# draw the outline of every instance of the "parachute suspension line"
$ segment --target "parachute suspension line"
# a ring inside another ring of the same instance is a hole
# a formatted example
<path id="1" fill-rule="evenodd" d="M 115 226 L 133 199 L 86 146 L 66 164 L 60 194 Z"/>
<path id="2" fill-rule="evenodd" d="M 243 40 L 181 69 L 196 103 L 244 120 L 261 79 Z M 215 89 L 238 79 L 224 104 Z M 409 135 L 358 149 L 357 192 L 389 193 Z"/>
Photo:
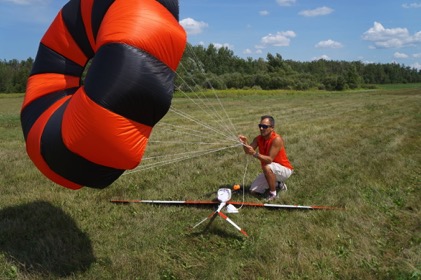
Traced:
<path id="1" fill-rule="evenodd" d="M 163 141 L 157 140 L 148 141 L 151 143 L 164 143 L 181 144 L 188 144 L 205 145 L 221 145 L 221 142 L 196 142 L 190 141 L 192 142 L 186 141 L 171 141 L 167 140 Z M 242 144 L 238 144 L 234 146 L 239 146 Z M 143 160 L 145 159 L 149 159 L 147 158 L 143 158 Z M 173 154 L 171 155 L 175 155 L 177 154 Z M 167 155 L 166 156 L 167 158 Z"/>
<path id="2" fill-rule="evenodd" d="M 151 138 L 150 137 L 148 143 L 160 143 L 160 146 L 155 148 L 160 152 L 151 152 L 142 158 L 142 163 L 134 169 L 126 171 L 123 175 L 131 174 L 137 172 L 172 164 L 233 148 L 243 145 L 238 139 L 236 129 L 224 106 L 207 78 L 206 81 L 211 89 L 215 98 L 211 99 L 209 95 L 195 92 L 179 74 L 178 77 L 182 82 L 191 92 L 187 93 L 180 89 L 179 90 L 187 100 L 204 114 L 203 117 L 193 116 L 195 111 L 184 112 L 183 109 L 178 108 L 181 102 L 173 101 L 169 110 L 168 121 L 165 117 L 162 121 L 158 122 Z M 194 66 L 202 73 L 206 75 L 201 63 L 197 58 L 192 48 L 188 47 L 195 58 Z M 243 178 L 243 185 L 245 185 L 245 179 L 248 163 L 247 161 Z M 174 120 L 171 114 L 176 115 L 176 124 L 170 122 Z M 184 147 L 189 149 L 184 152 L 179 152 Z M 149 149 L 154 149 L 153 145 L 148 145 Z M 185 67 L 181 62 L 178 67 Z M 243 202 L 244 200 L 244 187 L 243 189 Z M 192 81 L 197 85 L 196 81 Z M 181 116 L 182 120 L 178 120 Z"/>
<path id="3" fill-rule="evenodd" d="M 225 134 L 223 139 L 220 139 L 214 135 L 209 135 L 209 133 L 202 130 L 196 130 L 177 125 L 166 123 L 160 122 L 158 125 L 160 126 L 159 129 L 171 132 L 174 136 L 176 134 L 180 136 L 187 135 L 185 136 L 190 136 L 193 138 L 200 138 L 208 140 L 211 138 L 219 142 L 217 143 L 221 144 L 221 141 L 225 141 Z M 200 143 L 207 143 L 211 144 L 213 143 L 207 142 L 197 142 Z M 153 140 L 152 140 L 148 142 L 158 142 Z"/>
<path id="4" fill-rule="evenodd" d="M 246 154 L 245 157 L 246 161 L 245 166 L 242 181 L 242 204 L 237 208 L 240 209 L 244 206 L 245 198 L 245 184 L 247 172 L 248 172 L 249 158 Z M 241 143 L 240 145 L 242 145 Z"/>
<path id="5" fill-rule="evenodd" d="M 215 149 L 211 149 L 204 151 L 197 151 L 185 152 L 173 154 L 171 155 L 176 156 L 180 156 L 184 157 L 190 154 L 196 154 L 204 152 L 214 151 L 218 151 L 222 149 L 220 148 L 213 148 Z M 156 159 L 168 157 L 167 155 L 159 155 L 161 156 L 157 156 L 144 158 L 144 160 L 147 160 Z M 231 148 L 231 146 L 227 147 L 225 148 Z"/>
<path id="6" fill-rule="evenodd" d="M 187 83 L 180 75 L 178 75 L 179 79 L 184 83 L 185 83 L 190 90 L 190 94 L 197 98 L 193 99 L 190 95 L 185 92 L 181 90 L 180 90 L 186 98 L 187 98 L 194 104 L 200 108 L 205 112 L 212 117 L 218 116 L 218 119 L 222 120 L 222 118 L 213 105 L 208 105 L 212 103 L 210 102 L 205 102 L 202 97 L 197 94 Z M 206 97 L 207 96 L 202 94 L 205 100 L 209 101 L 210 100 Z M 181 67 L 184 68 L 184 64 L 180 64 Z"/>
<path id="7" fill-rule="evenodd" d="M 227 126 L 227 131 L 231 134 L 233 130 L 235 136 L 231 139 L 236 142 L 240 144 L 237 145 L 239 146 L 245 145 L 240 142 L 237 138 L 238 133 L 231 119 L 228 115 L 226 110 L 212 85 L 207 78 L 206 82 L 213 91 L 215 98 L 218 102 L 220 107 L 222 109 L 225 116 L 225 121 L 228 120 L 230 127 Z M 245 154 L 245 164 L 243 176 L 242 181 L 243 185 L 242 192 L 242 202 L 244 203 L 245 199 L 245 188 L 246 178 L 248 170 L 249 161 L 249 157 Z M 205 74 L 207 72 L 203 69 L 203 65 L 200 62 L 195 53 L 189 44 L 187 44 L 187 48 L 190 49 L 190 52 L 195 59 L 195 64 L 199 69 L 201 73 Z M 216 110 L 214 106 L 212 106 L 212 110 L 216 113 L 215 114 L 222 123 L 224 123 L 224 119 Z M 203 100 L 198 96 L 195 91 L 188 87 L 194 94 L 203 104 Z M 194 103 L 196 103 L 189 95 L 182 91 L 182 93 Z M 179 67 L 182 67 L 187 72 L 185 68 L 183 63 L 180 63 Z M 180 79 L 187 85 L 183 78 L 179 76 Z M 204 103 L 204 107 L 208 108 L 207 104 Z M 242 205 L 238 208 L 240 209 L 242 208 L 244 204 L 240 204 Z M 205 96 L 206 100 L 209 99 Z"/>
<path id="8" fill-rule="evenodd" d="M 211 124 L 206 122 L 200 121 L 196 118 L 184 112 L 174 108 L 170 108 L 170 112 L 175 114 L 189 122 L 199 125 L 201 129 L 195 129 L 184 126 L 176 125 L 163 122 L 158 123 L 157 127 L 161 130 L 163 129 L 172 132 L 181 136 L 190 136 L 194 139 L 199 138 L 205 138 L 209 141 L 218 141 L 222 144 L 227 143 L 231 144 L 232 142 L 238 143 L 237 138 L 229 132 L 222 130 L 215 126 L 211 126 Z"/>
<path id="9" fill-rule="evenodd" d="M 191 93 L 197 98 L 193 99 L 190 95 L 183 91 L 179 91 L 186 97 L 194 104 L 209 116 L 209 118 L 218 128 L 219 126 L 218 131 L 224 131 L 229 135 L 233 135 L 233 131 L 235 132 L 235 128 L 234 128 L 230 119 L 227 115 L 226 120 L 220 115 L 214 105 L 208 105 L 207 103 L 211 104 L 211 103 L 207 97 L 205 96 L 206 103 L 205 102 L 196 92 Z M 232 126 L 233 127 L 229 127 L 226 122 L 227 119 Z M 221 102 L 219 101 L 220 106 L 225 112 L 225 110 Z M 170 110 L 175 111 L 176 109 L 172 105 L 170 109 Z M 179 78 L 184 81 L 181 77 Z M 236 135 L 236 133 L 234 133 L 234 135 Z M 233 137 L 236 138 L 235 136 Z"/>
<path id="10" fill-rule="evenodd" d="M 219 105 L 223 112 L 225 116 L 225 118 L 218 113 L 213 105 L 211 106 L 215 114 L 222 123 L 227 120 L 230 127 L 227 126 L 228 131 L 233 131 L 235 136 L 236 134 L 237 136 L 237 132 L 234 125 L 231 120 L 231 119 L 228 115 L 220 99 L 212 85 L 209 81 L 209 80 L 206 76 L 206 72 L 203 68 L 203 66 L 199 59 L 192 48 L 189 44 L 187 44 L 187 48 L 194 59 L 193 61 L 194 65 L 198 68 L 201 73 L 203 73 L 206 78 L 206 82 L 212 90 L 214 94 L 215 99 L 218 101 Z M 207 107 L 208 107 L 209 102 L 205 103 L 204 104 L 203 99 L 199 98 L 206 108 Z M 187 69 L 185 69 L 184 64 L 180 62 L 180 67 L 183 68 L 187 73 Z M 189 89 L 197 96 L 195 97 L 200 97 L 192 90 L 189 85 Z M 181 76 L 177 76 L 184 82 L 187 86 L 187 84 L 183 79 Z M 188 98 L 192 98 L 184 92 L 182 93 Z M 206 96 L 207 95 L 201 94 L 206 98 L 204 99 L 209 100 Z M 198 84 L 195 81 L 196 85 Z"/>
<path id="11" fill-rule="evenodd" d="M 217 134 L 222 135 L 227 137 L 227 139 L 230 139 L 231 135 L 227 135 L 222 132 L 219 130 L 212 127 L 205 123 L 203 123 L 199 121 L 187 114 L 172 108 L 169 110 L 181 116 L 206 128 Z"/>
<path id="12" fill-rule="evenodd" d="M 230 146 L 221 148 L 213 149 L 206 151 L 191 152 L 191 154 L 190 155 L 186 153 L 182 153 L 180 157 L 174 159 L 161 161 L 148 164 L 142 164 L 135 168 L 135 169 L 128 171 L 127 171 L 122 175 L 125 175 L 145 170 L 157 167 L 163 166 L 182 161 L 190 159 L 208 154 L 216 152 L 235 147 L 239 146 L 238 144 Z"/>

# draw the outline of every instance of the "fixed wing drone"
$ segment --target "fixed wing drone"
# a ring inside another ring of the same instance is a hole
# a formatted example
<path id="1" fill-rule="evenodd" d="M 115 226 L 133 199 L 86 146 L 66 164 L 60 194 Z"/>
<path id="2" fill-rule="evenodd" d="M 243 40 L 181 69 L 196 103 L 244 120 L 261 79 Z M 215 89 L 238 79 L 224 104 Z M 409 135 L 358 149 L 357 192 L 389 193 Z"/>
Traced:
<path id="1" fill-rule="evenodd" d="M 217 208 L 208 216 L 192 227 L 196 228 L 205 221 L 210 220 L 209 225 L 218 215 L 232 225 L 245 236 L 248 236 L 247 232 L 240 227 L 235 223 L 226 215 L 222 212 L 224 208 L 226 213 L 238 213 L 239 211 L 237 207 L 247 206 L 256 207 L 260 207 L 280 209 L 291 209 L 314 210 L 343 210 L 342 208 L 327 206 L 312 206 L 294 205 L 276 204 L 264 203 L 231 201 L 232 191 L 230 188 L 220 188 L 217 192 L 217 200 L 186 200 L 182 201 L 162 200 L 141 200 L 113 199 L 109 202 L 116 203 L 137 203 L 156 204 L 179 205 L 206 205 L 217 206 Z M 235 190 L 238 185 L 234 185 Z"/>

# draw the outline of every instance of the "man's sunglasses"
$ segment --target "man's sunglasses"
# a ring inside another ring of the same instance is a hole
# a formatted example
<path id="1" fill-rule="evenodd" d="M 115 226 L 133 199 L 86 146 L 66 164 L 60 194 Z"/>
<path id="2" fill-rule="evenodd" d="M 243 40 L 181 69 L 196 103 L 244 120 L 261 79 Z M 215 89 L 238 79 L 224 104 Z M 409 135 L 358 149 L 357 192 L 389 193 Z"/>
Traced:
<path id="1" fill-rule="evenodd" d="M 258 126 L 260 129 L 264 128 L 262 129 L 266 129 L 270 127 L 271 127 L 271 126 L 263 124 L 258 124 Z"/>

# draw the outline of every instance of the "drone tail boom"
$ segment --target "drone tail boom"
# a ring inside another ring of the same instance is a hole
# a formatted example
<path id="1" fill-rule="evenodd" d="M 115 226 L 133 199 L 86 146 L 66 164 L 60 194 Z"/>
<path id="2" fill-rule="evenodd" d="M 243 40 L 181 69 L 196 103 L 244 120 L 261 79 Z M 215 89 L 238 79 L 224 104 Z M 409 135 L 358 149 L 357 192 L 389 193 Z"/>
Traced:
<path id="1" fill-rule="evenodd" d="M 290 209 L 296 209 L 317 210 L 343 210 L 343 208 L 334 207 L 330 206 L 314 206 L 316 205 L 311 206 L 297 205 L 276 204 L 263 203 L 245 202 L 233 202 L 231 201 L 227 204 L 232 204 L 237 206 L 241 206 L 241 205 L 245 206 L 256 207 L 277 208 Z"/>

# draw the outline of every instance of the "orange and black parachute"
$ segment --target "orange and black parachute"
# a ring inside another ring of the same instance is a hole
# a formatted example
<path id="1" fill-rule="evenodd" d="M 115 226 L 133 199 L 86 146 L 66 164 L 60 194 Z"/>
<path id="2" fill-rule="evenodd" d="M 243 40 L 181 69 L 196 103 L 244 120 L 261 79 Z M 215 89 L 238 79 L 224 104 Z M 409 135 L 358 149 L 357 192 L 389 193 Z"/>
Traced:
<path id="1" fill-rule="evenodd" d="M 178 24 L 178 0 L 71 0 L 62 8 L 41 40 L 37 55 L 27 84 L 27 88 L 21 111 L 21 122 L 29 157 L 43 174 L 56 183 L 71 189 L 78 189 L 84 186 L 96 188 L 104 188 L 116 180 L 125 170 L 134 168 L 140 163 L 153 127 L 168 111 L 171 103 L 174 86 L 173 82 L 176 70 L 185 48 L 186 36 L 184 29 Z M 81 76 L 89 60 L 91 63 L 82 86 Z"/>

